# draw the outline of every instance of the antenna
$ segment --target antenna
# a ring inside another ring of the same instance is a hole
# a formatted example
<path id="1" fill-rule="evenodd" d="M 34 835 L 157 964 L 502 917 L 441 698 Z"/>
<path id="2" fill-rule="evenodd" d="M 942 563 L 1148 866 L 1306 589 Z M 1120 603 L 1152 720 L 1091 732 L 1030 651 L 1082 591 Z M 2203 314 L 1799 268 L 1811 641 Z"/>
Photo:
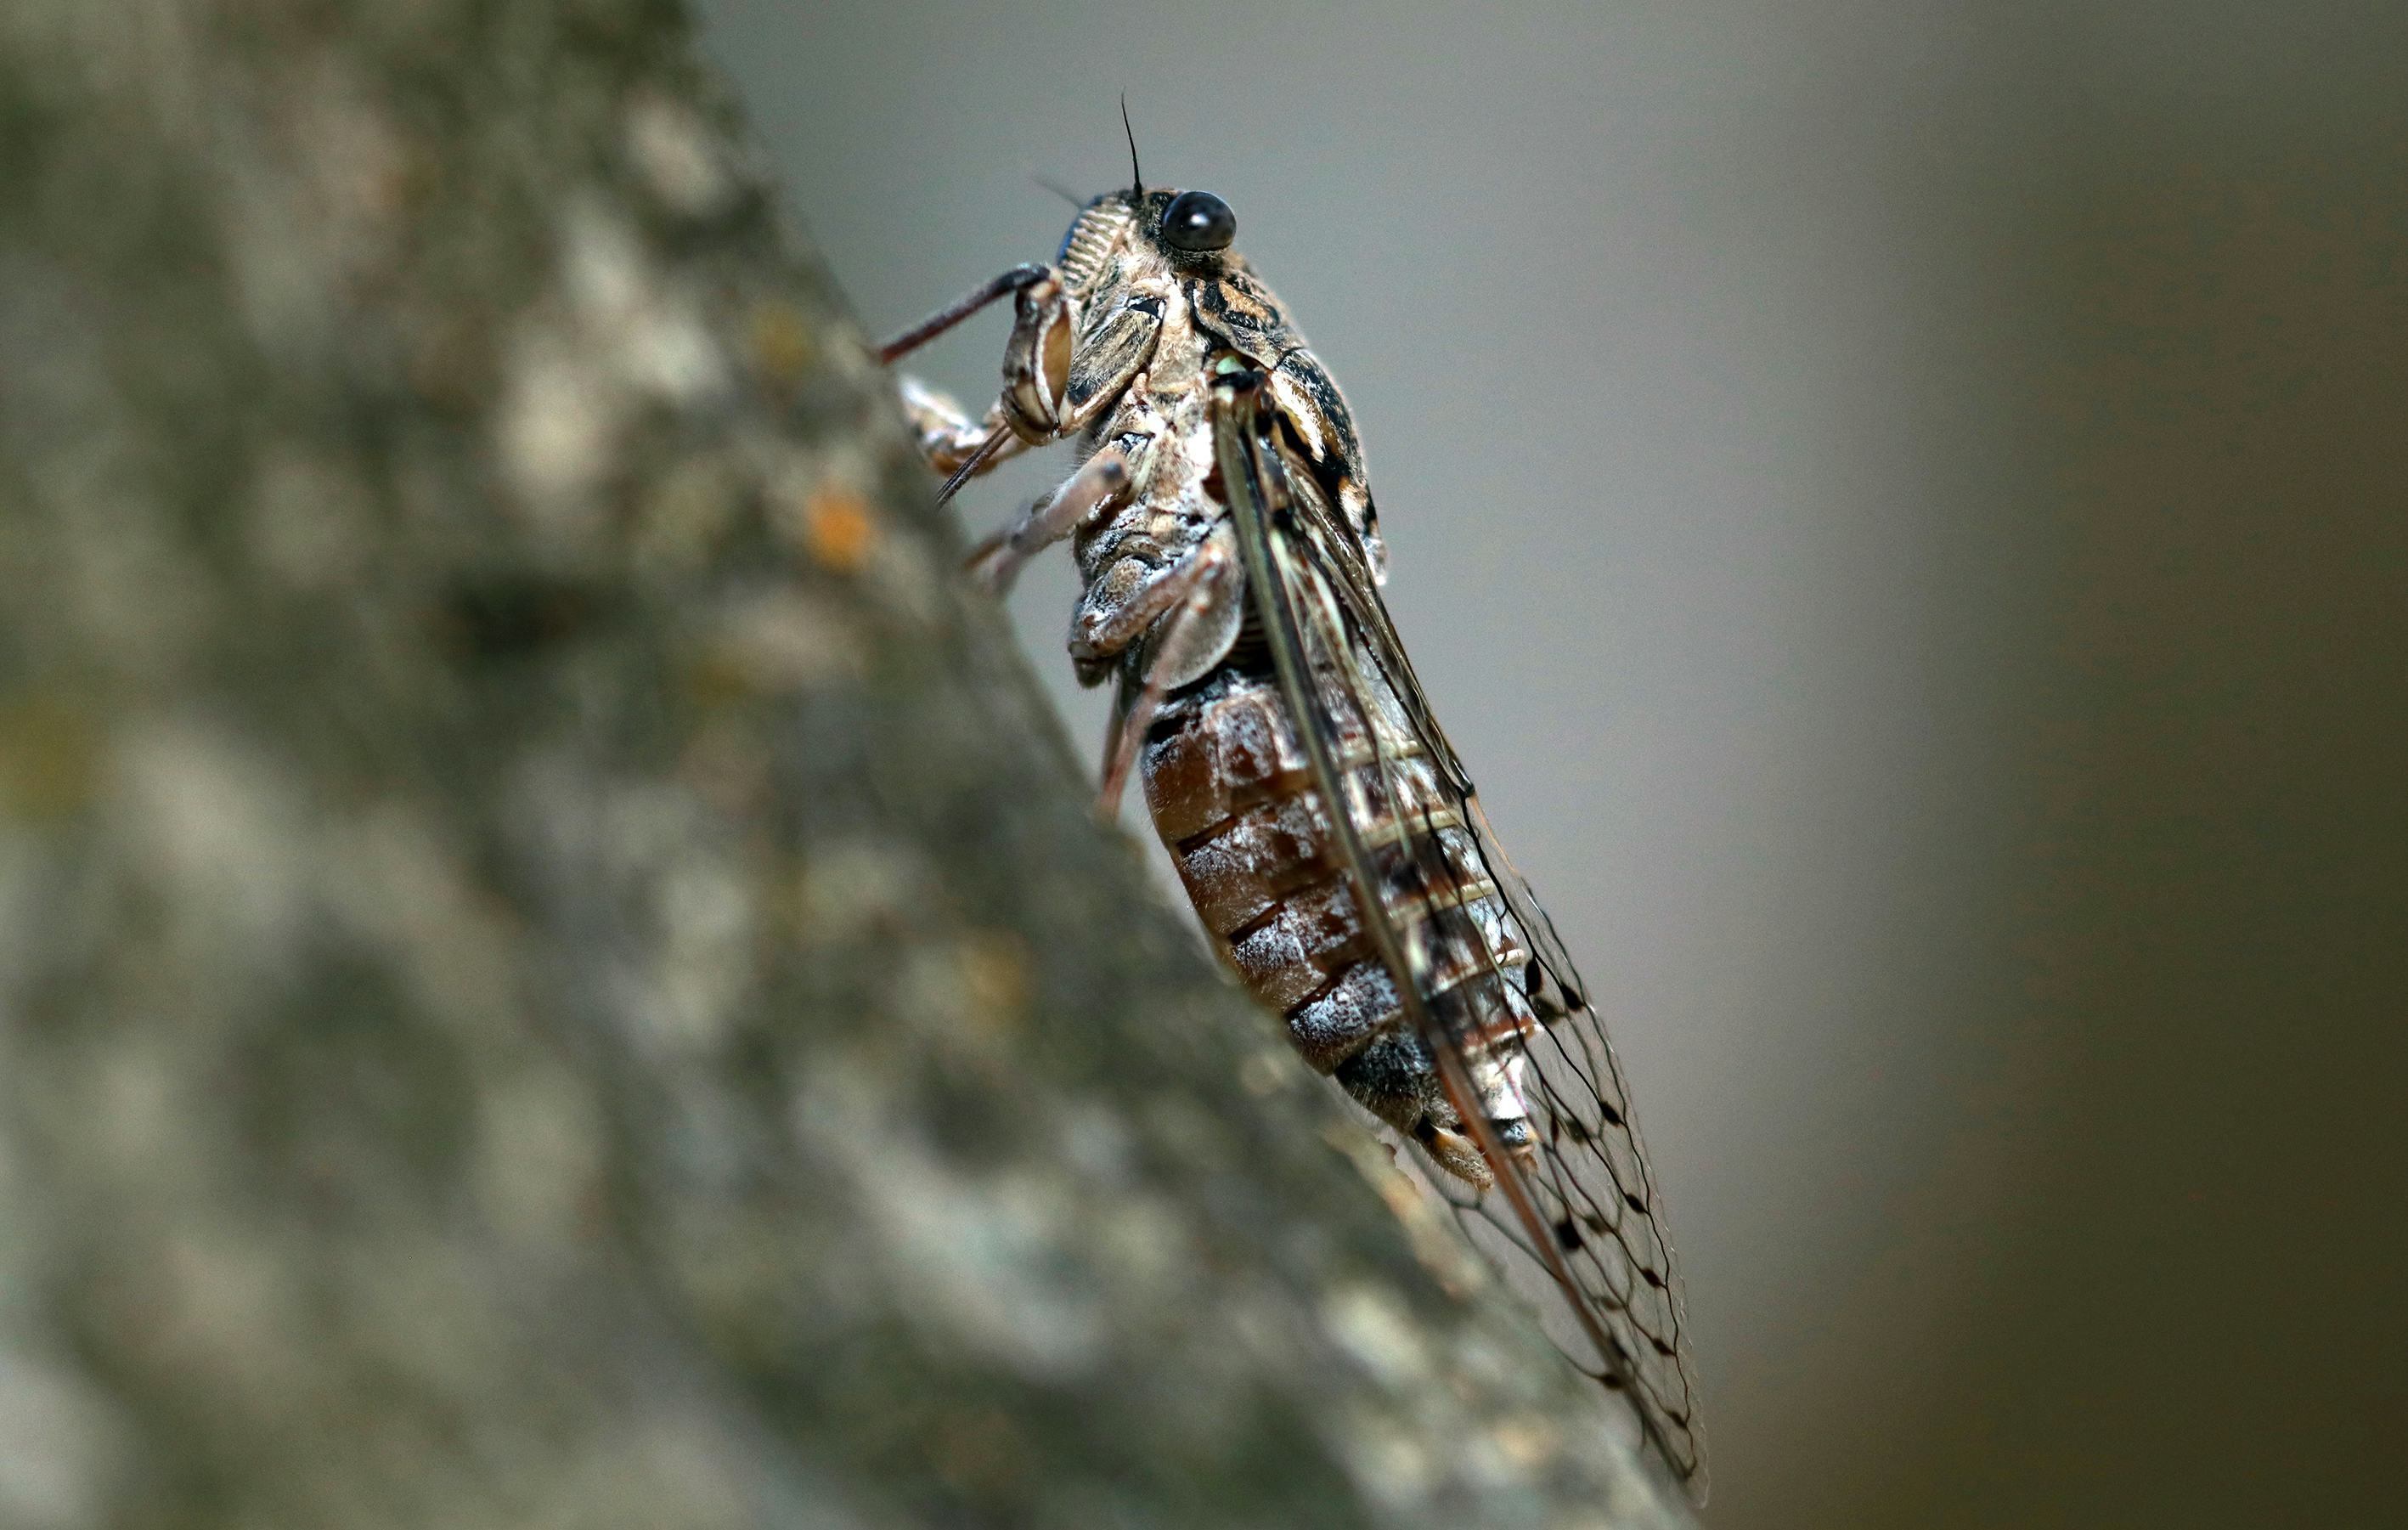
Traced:
<path id="1" fill-rule="evenodd" d="M 1143 184 L 1133 131 L 1130 125 L 1125 89 L 1121 93 L 1120 107 L 1131 156 L 1132 171 L 1131 195 L 1133 199 L 1143 193 Z"/>
<path id="2" fill-rule="evenodd" d="M 1040 173 L 1031 172 L 1029 178 L 1034 184 L 1058 196 L 1075 208 L 1083 208 L 1086 200 L 1056 180 Z"/>

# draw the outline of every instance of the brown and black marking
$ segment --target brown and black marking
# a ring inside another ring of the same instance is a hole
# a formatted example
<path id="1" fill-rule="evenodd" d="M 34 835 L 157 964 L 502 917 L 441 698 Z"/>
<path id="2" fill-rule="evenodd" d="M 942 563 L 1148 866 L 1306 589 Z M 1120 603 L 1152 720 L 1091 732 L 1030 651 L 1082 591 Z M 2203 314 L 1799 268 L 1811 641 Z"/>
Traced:
<path id="1" fill-rule="evenodd" d="M 1083 582 L 1068 643 L 1082 681 L 1119 685 L 1102 779 L 1108 807 L 1133 772 L 1204 926 L 1245 986 L 1283 1017 L 1298 1055 L 1421 1153 L 1474 1239 L 1501 1263 L 1536 1273 L 1548 1329 L 1577 1364 L 1633 1399 L 1641 1425 L 1680 1479 L 1703 1496 L 1703 1452 L 1662 1209 L 1602 1025 L 1547 918 L 1494 843 L 1468 776 L 1434 718 L 1379 596 L 1385 562 L 1355 423 L 1340 389 L 1277 298 L 1233 249 L 1234 217 L 1216 196 L 1132 186 L 1082 206 L 1051 267 L 1020 267 L 890 343 L 890 359 L 1008 294 L 1016 311 L 997 400 L 978 419 L 907 380 L 903 395 L 930 461 L 960 482 L 1028 447 L 1071 439 L 1084 449 L 1080 469 L 973 556 L 992 587 L 1053 541 L 1069 540 Z"/>

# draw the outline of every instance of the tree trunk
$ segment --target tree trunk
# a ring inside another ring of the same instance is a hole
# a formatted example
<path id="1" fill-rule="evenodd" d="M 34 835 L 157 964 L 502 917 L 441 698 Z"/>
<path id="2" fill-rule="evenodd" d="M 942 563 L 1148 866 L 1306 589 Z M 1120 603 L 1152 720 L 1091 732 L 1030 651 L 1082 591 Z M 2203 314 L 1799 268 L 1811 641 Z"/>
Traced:
<path id="1" fill-rule="evenodd" d="M 1616 1413 L 1495 1292 L 1394 1174 L 1258 1016 L 1200 960 L 1125 843 L 1091 821 L 1082 778 L 995 613 L 958 587 L 956 541 L 829 281 L 783 234 L 672 6 L 638 0 L 14 1 L 0 22 L 0 1523 L 8 1525 L 1662 1524 L 1681 1522 L 1633 1459 Z"/>

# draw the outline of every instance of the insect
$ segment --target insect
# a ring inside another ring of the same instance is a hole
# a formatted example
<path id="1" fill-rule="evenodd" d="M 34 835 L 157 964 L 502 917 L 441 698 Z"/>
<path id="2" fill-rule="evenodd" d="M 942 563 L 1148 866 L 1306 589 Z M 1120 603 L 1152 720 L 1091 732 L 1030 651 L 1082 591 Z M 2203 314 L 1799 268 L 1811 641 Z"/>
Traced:
<path id="1" fill-rule="evenodd" d="M 953 494 L 971 477 L 1029 448 L 1075 440 L 1085 451 L 1078 470 L 972 555 L 971 569 L 994 589 L 1053 542 L 1070 540 L 1083 581 L 1068 643 L 1081 680 L 1118 687 L 1101 775 L 1108 815 L 1134 773 L 1203 924 L 1247 988 L 1282 1016 L 1299 1054 L 1421 1155 L 1473 1240 L 1540 1292 L 1548 1333 L 1584 1372 L 1630 1397 L 1645 1435 L 1700 1502 L 1706 1475 L 1680 1294 L 1656 1187 L 1603 1026 L 1548 918 L 1498 848 L 1467 773 L 1435 720 L 1380 597 L 1386 558 L 1354 420 L 1338 387 L 1275 297 L 1234 250 L 1235 214 L 1211 193 L 1145 188 L 1132 145 L 1133 185 L 1085 202 L 1051 264 L 1017 266 L 887 342 L 879 354 L 890 363 L 1006 296 L 1015 305 L 999 397 L 978 419 L 908 377 L 899 385 L 921 446 Z"/>

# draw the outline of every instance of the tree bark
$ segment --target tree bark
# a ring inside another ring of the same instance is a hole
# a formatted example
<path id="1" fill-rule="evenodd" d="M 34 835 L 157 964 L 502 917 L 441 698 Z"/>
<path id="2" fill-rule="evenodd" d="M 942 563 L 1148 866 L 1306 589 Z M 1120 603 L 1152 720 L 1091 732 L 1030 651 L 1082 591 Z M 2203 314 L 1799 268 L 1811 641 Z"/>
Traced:
<path id="1" fill-rule="evenodd" d="M 784 233 L 674 7 L 644 0 L 16 1 L 0 19 L 0 1524 L 23 1525 L 1664 1524 L 1683 1522 L 1634 1458 L 1617 1413 L 1498 1296 L 1260 1017 L 1208 968 L 1124 841 L 1092 822 L 1081 776 L 995 613 L 959 589 L 957 543 L 830 282 Z"/>

